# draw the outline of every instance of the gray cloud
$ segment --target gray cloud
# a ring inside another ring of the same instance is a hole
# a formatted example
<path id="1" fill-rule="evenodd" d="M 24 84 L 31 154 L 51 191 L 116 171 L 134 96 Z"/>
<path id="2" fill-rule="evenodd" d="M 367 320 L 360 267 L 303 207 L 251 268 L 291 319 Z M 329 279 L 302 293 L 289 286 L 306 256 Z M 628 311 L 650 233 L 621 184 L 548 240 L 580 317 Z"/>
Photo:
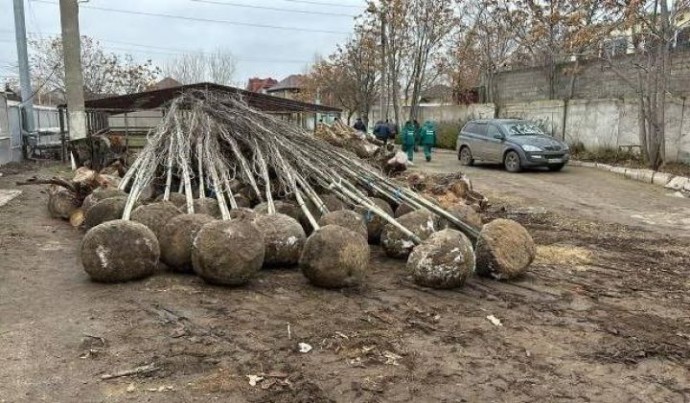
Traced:
<path id="1" fill-rule="evenodd" d="M 303 72 L 316 54 L 327 55 L 334 51 L 336 45 L 346 40 L 352 30 L 353 18 L 348 16 L 361 13 L 365 7 L 365 0 L 322 0 L 316 1 L 357 7 L 332 7 L 282 0 L 212 0 L 248 5 L 341 14 L 336 16 L 305 14 L 211 4 L 187 0 L 90 0 L 80 11 L 81 33 L 98 39 L 106 49 L 118 53 L 129 53 L 139 60 L 151 59 L 159 66 L 184 51 L 212 51 L 218 49 L 229 50 L 239 58 L 237 79 L 243 83 L 251 76 L 282 78 L 290 74 Z M 15 74 L 16 58 L 12 0 L 0 0 L 0 77 Z M 34 35 L 52 36 L 60 31 L 58 5 L 26 0 L 25 5 L 27 30 Z M 316 33 L 241 26 L 210 22 L 191 21 L 142 15 L 124 14 L 87 8 L 89 6 L 152 13 L 158 13 L 203 19 L 223 20 L 257 24 L 342 32 L 338 33 Z"/>

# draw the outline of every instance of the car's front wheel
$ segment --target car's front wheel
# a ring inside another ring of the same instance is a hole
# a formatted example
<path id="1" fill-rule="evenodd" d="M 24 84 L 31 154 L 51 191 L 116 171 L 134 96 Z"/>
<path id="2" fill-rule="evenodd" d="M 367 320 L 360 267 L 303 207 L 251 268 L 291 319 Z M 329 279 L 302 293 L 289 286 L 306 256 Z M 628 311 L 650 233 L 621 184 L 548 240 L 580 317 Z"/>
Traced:
<path id="1" fill-rule="evenodd" d="M 504 165 L 506 170 L 510 172 L 518 172 L 522 171 L 522 165 L 519 154 L 514 151 L 510 151 L 505 154 L 504 160 Z"/>
<path id="2" fill-rule="evenodd" d="M 460 150 L 458 157 L 462 166 L 471 166 L 474 164 L 474 160 L 472 156 L 471 150 L 467 147 L 462 147 Z"/>

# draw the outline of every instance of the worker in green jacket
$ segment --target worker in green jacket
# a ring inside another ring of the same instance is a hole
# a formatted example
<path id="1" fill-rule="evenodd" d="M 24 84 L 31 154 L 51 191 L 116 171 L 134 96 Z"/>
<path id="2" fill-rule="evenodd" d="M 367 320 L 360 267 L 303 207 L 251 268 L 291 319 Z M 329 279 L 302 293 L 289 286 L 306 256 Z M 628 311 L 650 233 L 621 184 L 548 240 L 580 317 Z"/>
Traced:
<path id="1" fill-rule="evenodd" d="M 421 127 L 419 135 L 421 144 L 423 148 L 425 156 L 427 162 L 431 161 L 431 157 L 432 147 L 435 147 L 437 134 L 436 133 L 436 129 L 434 125 L 431 121 L 426 121 L 422 127 Z"/>
<path id="2" fill-rule="evenodd" d="M 417 143 L 417 132 L 415 127 L 411 121 L 407 121 L 402 131 L 402 148 L 407 154 L 409 161 L 413 161 L 414 151 L 415 146 Z"/>

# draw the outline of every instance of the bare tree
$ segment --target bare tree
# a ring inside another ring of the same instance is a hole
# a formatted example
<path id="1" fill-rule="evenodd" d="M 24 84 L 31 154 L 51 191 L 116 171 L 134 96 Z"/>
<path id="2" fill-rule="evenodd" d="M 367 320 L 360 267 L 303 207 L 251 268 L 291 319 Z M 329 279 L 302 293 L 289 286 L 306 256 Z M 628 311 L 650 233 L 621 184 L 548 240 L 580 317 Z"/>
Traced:
<path id="1" fill-rule="evenodd" d="M 369 119 L 369 113 L 374 103 L 379 85 L 379 65 L 377 55 L 377 33 L 362 25 L 358 25 L 355 29 L 355 36 L 326 60 L 317 61 L 310 69 L 305 81 L 305 89 L 302 94 L 303 100 L 312 101 L 318 96 L 323 103 L 341 107 L 348 111 L 348 122 L 355 112 L 366 124 Z"/>
<path id="2" fill-rule="evenodd" d="M 84 90 L 86 94 L 123 94 L 141 91 L 153 83 L 158 77 L 160 69 L 154 66 L 150 60 L 143 63 L 136 63 L 131 55 L 125 54 L 124 56 L 107 52 L 102 48 L 99 42 L 87 36 L 81 36 L 81 55 L 84 80 Z M 31 53 L 32 81 L 40 87 L 36 89 L 39 97 L 48 92 L 55 92 L 64 94 L 65 89 L 64 66 L 64 58 L 62 50 L 62 42 L 60 36 L 29 41 Z"/>
<path id="3" fill-rule="evenodd" d="M 224 85 L 230 85 L 234 83 L 237 61 L 235 57 L 231 52 L 220 49 L 210 53 L 196 52 L 198 53 L 186 53 L 169 61 L 164 68 L 165 75 L 169 76 L 184 84 L 190 84 L 202 82 L 211 82 Z"/>
<path id="4" fill-rule="evenodd" d="M 409 116 L 409 120 L 417 119 L 421 94 L 429 66 L 430 58 L 433 52 L 439 48 L 444 38 L 457 26 L 459 19 L 454 15 L 453 0 L 413 0 L 409 10 L 412 23 L 411 31 L 412 39 L 412 44 L 410 65 L 412 66 L 410 79 L 412 86 L 411 106 Z"/>
<path id="5" fill-rule="evenodd" d="M 676 32 L 675 23 L 685 13 L 690 12 L 690 0 L 642 0 L 638 1 L 622 0 L 623 11 L 621 25 L 632 29 L 640 40 L 641 44 L 636 49 L 641 58 L 634 64 L 637 69 L 637 79 L 632 79 L 625 73 L 626 67 L 615 61 L 608 55 L 604 55 L 615 73 L 637 91 L 639 104 L 639 139 L 643 157 L 650 168 L 657 169 L 662 166 L 665 160 L 666 127 L 665 122 L 666 115 L 665 110 L 667 97 L 670 93 L 669 83 L 671 62 L 671 49 L 675 40 Z"/>

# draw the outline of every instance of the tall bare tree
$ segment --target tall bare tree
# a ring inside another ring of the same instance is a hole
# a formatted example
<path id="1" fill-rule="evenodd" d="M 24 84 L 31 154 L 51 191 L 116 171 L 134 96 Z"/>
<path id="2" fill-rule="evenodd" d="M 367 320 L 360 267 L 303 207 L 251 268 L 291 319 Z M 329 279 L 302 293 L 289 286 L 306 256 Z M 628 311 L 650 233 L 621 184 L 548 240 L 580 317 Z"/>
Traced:
<path id="1" fill-rule="evenodd" d="M 620 25 L 636 35 L 640 43 L 637 49 L 640 59 L 636 61 L 637 79 L 631 79 L 625 72 L 628 66 L 623 66 L 608 55 L 604 56 L 614 71 L 638 93 L 639 109 L 639 139 L 643 156 L 650 168 L 657 169 L 662 166 L 665 160 L 666 130 L 666 102 L 673 89 L 669 87 L 671 60 L 671 49 L 675 41 L 676 31 L 676 23 L 686 13 L 690 12 L 690 0 L 619 0 L 619 4 L 624 8 Z"/>
<path id="2" fill-rule="evenodd" d="M 233 85 L 235 80 L 237 60 L 231 52 L 219 49 L 209 53 L 200 52 L 183 54 L 173 59 L 167 63 L 164 69 L 164 73 L 169 76 L 184 84 L 190 84 L 202 82 L 210 82 L 225 85 Z"/>
<path id="3" fill-rule="evenodd" d="M 312 101 L 318 96 L 321 102 L 344 108 L 348 113 L 348 121 L 355 112 L 367 123 L 371 109 L 375 101 L 379 85 L 380 72 L 377 51 L 377 32 L 370 30 L 367 26 L 357 25 L 355 29 L 355 36 L 343 46 L 338 47 L 337 51 L 327 59 L 319 61 L 313 65 L 305 81 L 305 90 L 303 95 L 305 100 Z"/>

